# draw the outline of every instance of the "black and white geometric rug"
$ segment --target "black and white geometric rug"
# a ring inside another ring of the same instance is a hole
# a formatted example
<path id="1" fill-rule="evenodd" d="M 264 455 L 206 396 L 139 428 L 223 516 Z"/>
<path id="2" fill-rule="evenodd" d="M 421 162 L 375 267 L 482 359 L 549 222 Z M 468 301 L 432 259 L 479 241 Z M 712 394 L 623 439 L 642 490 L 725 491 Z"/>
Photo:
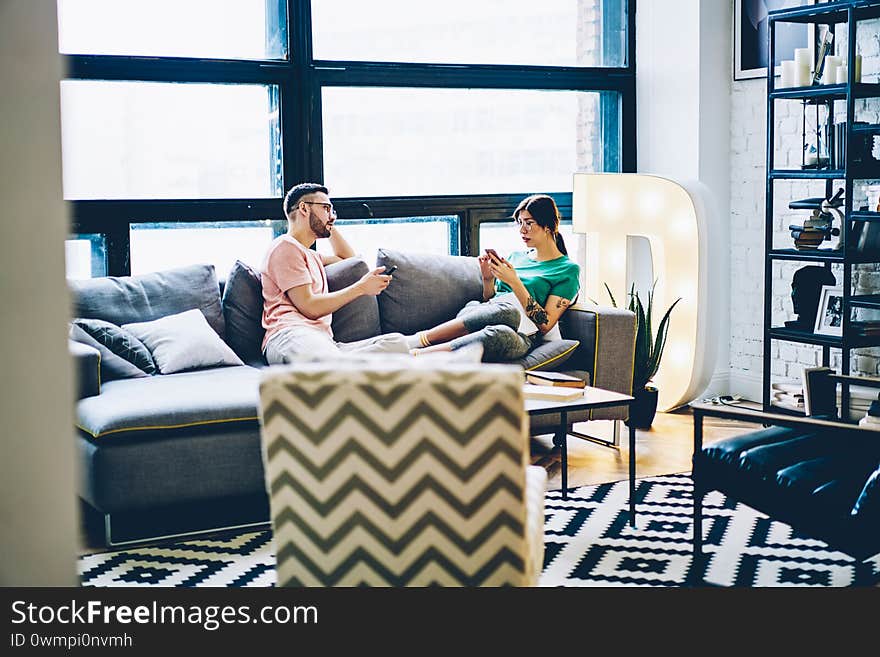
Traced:
<path id="1" fill-rule="evenodd" d="M 637 480 L 637 528 L 628 526 L 628 481 L 581 487 L 571 492 L 564 502 L 559 491 L 548 491 L 545 506 L 545 562 L 539 585 L 548 587 L 611 586 L 675 587 L 685 585 L 691 567 L 691 480 L 688 473 Z M 789 526 L 770 520 L 745 505 L 732 503 L 715 491 L 704 498 L 704 549 L 708 557 L 701 574 L 707 583 L 718 586 L 765 587 L 799 586 L 842 587 L 853 584 L 854 560 L 819 541 L 796 535 Z M 266 529 L 88 555 L 78 559 L 82 586 L 259 587 L 275 586 L 274 559 L 271 530 Z M 873 562 L 875 572 L 880 574 L 880 557 Z"/>
<path id="2" fill-rule="evenodd" d="M 851 557 L 829 548 L 824 542 L 798 535 L 786 524 L 770 520 L 750 507 L 728 500 L 715 490 L 704 497 L 703 520 L 705 563 L 700 567 L 692 564 L 692 483 L 689 472 L 637 480 L 637 527 L 628 525 L 628 481 L 577 488 L 564 502 L 559 491 L 548 491 L 545 506 L 545 561 L 540 583 L 544 586 L 635 586 L 672 587 L 684 585 L 692 568 L 700 568 L 701 580 L 711 585 L 729 587 L 785 587 L 789 586 L 844 587 L 853 584 L 855 562 Z M 880 572 L 880 557 L 871 562 L 875 573 Z"/>

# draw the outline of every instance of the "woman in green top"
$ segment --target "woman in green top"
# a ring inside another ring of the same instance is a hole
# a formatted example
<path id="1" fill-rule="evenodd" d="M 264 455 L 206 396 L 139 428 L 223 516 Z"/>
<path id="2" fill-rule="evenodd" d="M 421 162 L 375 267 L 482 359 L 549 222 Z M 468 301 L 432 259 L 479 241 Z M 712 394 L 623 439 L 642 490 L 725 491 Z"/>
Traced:
<path id="1" fill-rule="evenodd" d="M 454 319 L 408 337 L 413 354 L 455 350 L 477 342 L 483 346 L 483 360 L 497 362 L 521 359 L 536 343 L 553 330 L 551 337 L 558 337 L 557 322 L 579 292 L 579 266 L 568 258 L 566 248 L 559 231 L 559 212 L 553 199 L 546 195 L 532 195 L 521 201 L 513 215 L 516 227 L 528 251 L 516 251 L 505 260 L 490 250 L 478 257 L 483 283 L 483 301 L 470 301 Z"/>

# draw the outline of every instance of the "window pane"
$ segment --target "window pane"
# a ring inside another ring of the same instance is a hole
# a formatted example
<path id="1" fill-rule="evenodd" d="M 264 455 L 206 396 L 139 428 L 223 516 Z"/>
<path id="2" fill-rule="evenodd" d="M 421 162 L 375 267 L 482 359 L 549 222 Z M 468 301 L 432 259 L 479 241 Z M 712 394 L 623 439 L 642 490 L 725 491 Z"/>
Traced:
<path id="1" fill-rule="evenodd" d="M 414 2 L 410 0 L 322 0 L 312 3 L 314 53 L 316 59 L 434 63 L 447 63 L 617 67 L 625 65 L 626 23 L 624 0 L 554 0 L 547 2 L 528 0 L 445 0 L 439 3 Z"/>
<path id="2" fill-rule="evenodd" d="M 235 198 L 276 197 L 281 196 L 281 165 L 277 86 L 256 85 L 126 82 L 68 80 L 61 82 L 63 171 L 65 199 L 173 198 Z"/>
<path id="3" fill-rule="evenodd" d="M 324 178 L 335 196 L 350 197 L 546 192 L 571 192 L 574 171 L 606 171 L 604 149 L 618 150 L 618 135 L 602 136 L 601 93 L 564 91 L 384 88 L 327 88 L 322 89 L 323 113 Z M 616 93 L 608 95 L 615 112 L 619 98 Z"/>
<path id="4" fill-rule="evenodd" d="M 59 52 L 66 54 L 132 55 L 241 59 L 285 59 L 287 54 L 286 17 L 284 0 L 58 0 Z"/>
<path id="5" fill-rule="evenodd" d="M 84 279 L 107 275 L 105 238 L 100 234 L 75 234 L 65 241 L 66 277 L 70 279 Z"/>
<path id="6" fill-rule="evenodd" d="M 132 224 L 130 232 L 131 254 L 131 274 L 139 274 L 199 263 L 214 264 L 218 280 L 225 280 L 236 259 L 258 269 L 273 238 L 287 231 L 287 222 L 280 220 L 265 220 L 241 222 L 162 223 Z"/>
<path id="7" fill-rule="evenodd" d="M 337 220 L 336 225 L 341 228 L 341 232 L 357 254 L 369 265 L 375 264 L 378 249 L 383 248 L 401 251 L 443 255 L 458 254 L 458 215 L 449 216 L 428 216 L 382 219 Z M 317 240 L 317 249 L 319 253 L 330 255 L 333 251 L 327 239 Z"/>

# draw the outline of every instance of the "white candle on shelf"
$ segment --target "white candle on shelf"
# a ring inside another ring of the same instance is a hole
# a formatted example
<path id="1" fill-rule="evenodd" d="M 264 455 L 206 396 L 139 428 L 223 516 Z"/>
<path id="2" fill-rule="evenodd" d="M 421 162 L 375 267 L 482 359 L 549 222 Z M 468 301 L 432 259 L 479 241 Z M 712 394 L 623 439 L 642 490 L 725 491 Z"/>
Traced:
<path id="1" fill-rule="evenodd" d="M 797 65 L 810 67 L 811 65 L 809 48 L 796 48 L 794 52 L 794 60 Z"/>
<path id="2" fill-rule="evenodd" d="M 795 86 L 796 62 L 794 61 L 783 61 L 781 64 L 781 78 L 778 87 L 781 88 L 786 88 Z"/>
<path id="3" fill-rule="evenodd" d="M 847 78 L 848 70 L 846 65 L 840 65 L 836 70 L 836 84 L 847 84 Z"/>
<path id="4" fill-rule="evenodd" d="M 795 86 L 802 87 L 811 85 L 811 71 L 809 65 L 802 65 L 795 62 Z"/>
<path id="5" fill-rule="evenodd" d="M 829 55 L 825 59 L 825 63 L 822 78 L 822 84 L 836 84 L 836 70 L 841 65 L 842 59 L 840 56 Z"/>

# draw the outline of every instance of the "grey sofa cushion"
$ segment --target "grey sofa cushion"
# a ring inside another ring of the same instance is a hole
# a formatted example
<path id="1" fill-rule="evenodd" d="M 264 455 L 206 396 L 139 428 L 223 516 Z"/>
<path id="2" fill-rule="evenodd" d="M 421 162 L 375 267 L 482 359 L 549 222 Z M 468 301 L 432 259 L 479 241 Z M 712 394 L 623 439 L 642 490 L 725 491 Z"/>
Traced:
<path id="1" fill-rule="evenodd" d="M 157 376 L 141 379 L 128 379 L 109 382 L 102 387 L 101 394 L 80 400 L 77 405 L 77 426 L 98 441 L 110 440 L 129 435 L 141 435 L 150 430 L 156 431 L 163 435 L 175 430 L 190 431 L 197 427 L 218 425 L 231 422 L 257 419 L 258 391 L 260 369 L 244 366 L 238 366 Z"/>
<path id="2" fill-rule="evenodd" d="M 100 371 L 101 354 L 98 348 L 86 343 L 68 339 L 68 349 L 73 361 L 76 384 L 76 399 L 81 399 L 85 397 L 100 394 L 100 388 L 102 377 Z M 90 336 L 78 329 L 87 338 L 91 340 Z"/>
<path id="3" fill-rule="evenodd" d="M 164 434 L 152 433 L 148 439 L 106 440 L 79 435 L 76 441 L 78 458 L 79 494 L 90 504 L 106 514 L 210 499 L 216 505 L 218 498 L 264 493 L 266 485 L 262 463 L 259 422 L 253 421 L 221 423 L 188 430 L 184 439 L 178 431 Z"/>
<path id="4" fill-rule="evenodd" d="M 261 347 L 265 331 L 262 325 L 263 299 L 260 273 L 237 259 L 228 275 L 221 301 L 225 323 L 227 343 L 245 363 L 255 365 L 265 365 Z"/>
<path id="5" fill-rule="evenodd" d="M 378 298 L 382 333 L 399 332 L 406 334 L 429 328 L 453 318 L 468 301 L 482 299 L 482 282 L 477 259 L 472 257 L 411 253 L 379 249 L 376 265 L 389 267 L 396 264 L 400 268 L 393 274 L 393 281 Z"/>
<path id="6" fill-rule="evenodd" d="M 97 389 L 93 394 L 97 394 L 100 390 L 100 382 L 107 382 L 119 379 L 132 378 L 142 378 L 150 375 L 127 360 L 116 354 L 106 346 L 95 339 L 81 327 L 71 322 L 69 334 L 70 339 L 77 343 L 91 347 L 100 354 L 99 363 L 100 380 L 96 381 Z"/>
<path id="7" fill-rule="evenodd" d="M 538 342 L 533 349 L 517 362 L 526 370 L 558 370 L 563 363 L 570 358 L 580 344 L 577 340 L 558 339 Z"/>
<path id="8" fill-rule="evenodd" d="M 201 310 L 210 325 L 221 337 L 225 337 L 225 326 L 221 307 L 219 287 L 213 265 L 200 264 L 130 277 L 106 277 L 69 281 L 73 299 L 74 316 L 78 317 L 103 319 L 118 325 L 153 320 L 195 308 Z"/>
<path id="9" fill-rule="evenodd" d="M 231 366 L 239 366 L 244 364 L 231 348 L 212 330 L 200 310 L 192 309 L 147 322 L 125 324 L 122 328 L 132 333 L 148 347 L 158 369 L 163 375 L 204 368 Z"/>
<path id="10" fill-rule="evenodd" d="M 370 295 L 364 295 L 347 304 L 333 313 L 331 326 L 336 342 L 351 342 L 379 335 L 381 330 L 377 297 Z M 333 292 L 355 283 L 371 269 L 364 261 L 357 258 L 349 258 L 326 267 L 329 290 Z"/>
<path id="11" fill-rule="evenodd" d="M 142 343 L 135 335 L 119 326 L 101 319 L 74 318 L 71 323 L 87 334 L 115 356 L 123 359 L 147 375 L 157 373 L 157 367 L 147 346 Z M 102 360 L 105 356 L 104 350 L 99 349 L 102 353 Z M 115 376 L 114 378 L 129 378 L 124 376 Z M 129 376 L 139 376 L 134 373 Z"/>

